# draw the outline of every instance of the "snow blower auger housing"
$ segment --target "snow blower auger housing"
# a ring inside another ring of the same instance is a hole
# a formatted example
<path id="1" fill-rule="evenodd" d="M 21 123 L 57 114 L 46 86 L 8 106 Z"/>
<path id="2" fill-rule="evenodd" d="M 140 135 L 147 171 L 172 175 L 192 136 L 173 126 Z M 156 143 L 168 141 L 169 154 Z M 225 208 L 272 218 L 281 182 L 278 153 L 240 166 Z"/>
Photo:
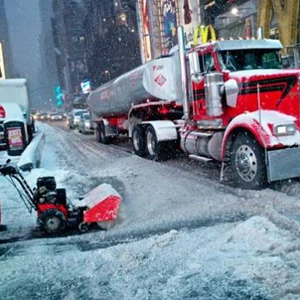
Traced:
<path id="1" fill-rule="evenodd" d="M 75 205 L 68 201 L 66 195 L 66 190 L 62 188 L 57 188 L 55 177 L 50 176 L 46 177 L 38 177 L 36 187 L 32 189 L 28 184 L 16 165 L 14 165 L 8 160 L 5 165 L 0 166 L 0 175 L 5 176 L 17 191 L 30 213 L 34 210 L 37 211 L 37 219 L 38 223 L 45 232 L 49 234 L 58 234 L 63 232 L 67 228 L 77 226 L 80 231 L 84 232 L 88 230 L 91 224 L 96 223 L 103 229 L 108 229 L 113 226 L 118 216 L 119 209 L 122 201 L 121 197 L 109 184 L 101 184 L 91 191 L 84 197 L 77 201 Z"/>

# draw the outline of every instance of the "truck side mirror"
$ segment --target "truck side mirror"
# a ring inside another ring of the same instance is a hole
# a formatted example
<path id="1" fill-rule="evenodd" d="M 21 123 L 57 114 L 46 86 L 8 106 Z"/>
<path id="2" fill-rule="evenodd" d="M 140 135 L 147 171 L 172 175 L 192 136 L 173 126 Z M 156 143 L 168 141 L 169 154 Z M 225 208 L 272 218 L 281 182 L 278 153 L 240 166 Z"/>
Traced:
<path id="1" fill-rule="evenodd" d="M 201 74 L 201 70 L 199 60 L 199 56 L 197 52 L 193 52 L 188 54 L 191 77 L 191 80 L 196 83 L 200 83 L 204 78 Z"/>
<path id="2" fill-rule="evenodd" d="M 237 103 L 237 99 L 239 91 L 238 85 L 236 81 L 237 80 L 231 79 L 227 80 L 224 85 L 225 89 L 226 99 L 226 104 L 230 107 L 236 107 Z"/>

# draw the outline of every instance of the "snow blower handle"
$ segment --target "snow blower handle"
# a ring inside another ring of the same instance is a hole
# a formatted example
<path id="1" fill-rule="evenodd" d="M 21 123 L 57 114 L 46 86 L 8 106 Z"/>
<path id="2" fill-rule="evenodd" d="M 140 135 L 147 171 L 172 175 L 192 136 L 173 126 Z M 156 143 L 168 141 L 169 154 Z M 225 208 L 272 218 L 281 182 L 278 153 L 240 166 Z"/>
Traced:
<path id="1" fill-rule="evenodd" d="M 2 176 L 13 175 L 19 174 L 18 167 L 13 165 L 12 163 L 11 165 L 11 161 L 9 158 L 4 165 L 0 165 L 0 173 Z"/>

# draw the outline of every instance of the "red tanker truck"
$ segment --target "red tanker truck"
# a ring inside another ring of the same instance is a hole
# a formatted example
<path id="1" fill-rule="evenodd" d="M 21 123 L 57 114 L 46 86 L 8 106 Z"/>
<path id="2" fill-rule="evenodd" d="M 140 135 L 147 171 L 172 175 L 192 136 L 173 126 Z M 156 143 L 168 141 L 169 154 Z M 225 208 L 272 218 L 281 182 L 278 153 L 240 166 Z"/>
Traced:
<path id="1" fill-rule="evenodd" d="M 112 137 L 127 133 L 132 142 L 134 151 L 137 155 L 154 160 L 164 159 L 175 148 L 179 148 L 193 159 L 206 161 L 215 160 L 222 162 L 222 171 L 227 170 L 235 183 L 242 188 L 257 189 L 271 182 L 300 176 L 300 138 L 299 105 L 300 69 L 282 69 L 280 54 L 282 46 L 278 40 L 262 39 L 220 40 L 186 49 L 183 30 L 180 26 L 178 30 L 179 46 L 167 56 L 153 60 L 113 80 L 91 92 L 88 103 L 98 141 L 102 143 L 108 143 Z"/>

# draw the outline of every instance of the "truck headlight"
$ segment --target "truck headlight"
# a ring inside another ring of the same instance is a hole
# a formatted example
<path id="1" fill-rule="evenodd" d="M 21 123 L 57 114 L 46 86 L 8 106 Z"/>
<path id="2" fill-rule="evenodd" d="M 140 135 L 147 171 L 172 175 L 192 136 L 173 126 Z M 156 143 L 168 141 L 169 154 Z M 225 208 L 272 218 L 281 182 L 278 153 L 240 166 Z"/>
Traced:
<path id="1" fill-rule="evenodd" d="M 294 135 L 296 131 L 295 124 L 291 123 L 292 124 L 285 124 L 275 125 L 274 128 L 274 134 L 278 136 L 293 135 Z"/>

